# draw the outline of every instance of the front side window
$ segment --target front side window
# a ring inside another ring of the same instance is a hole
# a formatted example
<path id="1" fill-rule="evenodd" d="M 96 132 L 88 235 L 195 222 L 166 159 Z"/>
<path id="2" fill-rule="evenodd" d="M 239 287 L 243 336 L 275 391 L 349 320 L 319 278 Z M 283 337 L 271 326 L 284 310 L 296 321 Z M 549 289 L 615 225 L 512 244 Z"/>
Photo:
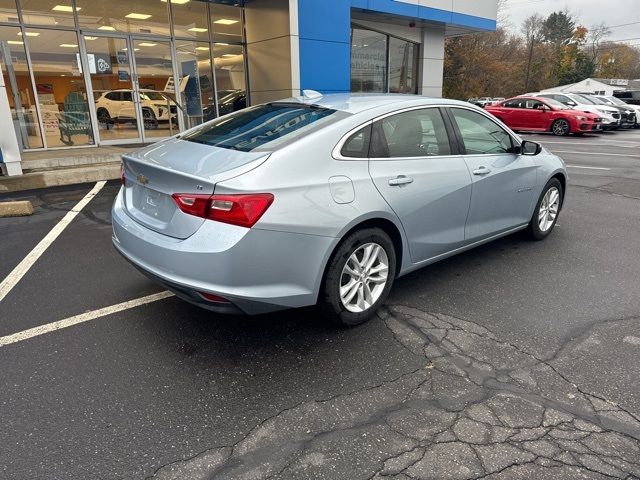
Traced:
<path id="1" fill-rule="evenodd" d="M 538 100 L 528 99 L 525 103 L 525 108 L 530 109 L 539 109 L 543 108 L 544 104 Z"/>
<path id="2" fill-rule="evenodd" d="M 522 101 L 518 99 L 519 100 L 511 100 L 504 103 L 503 104 L 502 106 L 506 108 L 521 108 L 521 105 Z"/>
<path id="3" fill-rule="evenodd" d="M 482 114 L 469 110 L 456 108 L 452 108 L 451 111 L 460 132 L 465 149 L 467 154 L 501 154 L 513 152 L 513 144 L 511 136 L 497 124 Z"/>
<path id="4" fill-rule="evenodd" d="M 299 138 L 349 114 L 332 109 L 302 104 L 281 102 L 261 105 L 243 110 L 210 122 L 182 136 L 183 140 L 234 150 L 247 152 L 267 146 L 273 148 L 286 141 Z"/>
<path id="5" fill-rule="evenodd" d="M 426 109 L 413 110 L 386 117 L 377 123 L 374 135 L 375 141 L 372 142 L 372 149 L 376 149 L 370 156 L 378 158 L 398 158 L 434 156 L 451 154 L 449 139 L 441 113 L 438 108 L 424 108 Z"/>

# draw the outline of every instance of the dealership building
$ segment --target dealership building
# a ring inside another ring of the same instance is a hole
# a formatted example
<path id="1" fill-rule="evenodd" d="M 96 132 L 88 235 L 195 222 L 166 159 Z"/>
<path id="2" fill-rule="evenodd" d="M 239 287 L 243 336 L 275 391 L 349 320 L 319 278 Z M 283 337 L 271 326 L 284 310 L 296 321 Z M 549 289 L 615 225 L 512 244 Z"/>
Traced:
<path id="1" fill-rule="evenodd" d="M 386 92 L 441 96 L 445 38 L 491 30 L 496 28 L 497 0 L 250 0 L 242 1 L 157 0 L 0 0 L 0 147 L 4 175 L 22 174 L 21 161 L 32 152 L 152 143 L 216 117 L 250 105 L 298 95 L 305 88 L 322 92 Z"/>

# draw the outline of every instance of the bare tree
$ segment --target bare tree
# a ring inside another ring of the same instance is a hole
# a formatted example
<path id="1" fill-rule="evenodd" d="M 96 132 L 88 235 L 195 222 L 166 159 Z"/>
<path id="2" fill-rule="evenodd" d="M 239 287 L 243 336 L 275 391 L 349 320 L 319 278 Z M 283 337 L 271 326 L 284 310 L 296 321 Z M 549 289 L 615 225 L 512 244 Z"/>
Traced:
<path id="1" fill-rule="evenodd" d="M 522 32 L 525 38 L 527 49 L 526 72 L 525 77 L 524 88 L 525 92 L 529 90 L 532 63 L 535 45 L 541 41 L 543 33 L 544 23 L 544 18 L 537 13 L 535 13 L 525 19 L 522 25 Z"/>
<path id="2" fill-rule="evenodd" d="M 603 22 L 601 24 L 590 28 L 587 40 L 586 52 L 592 63 L 596 64 L 600 56 L 602 45 L 606 38 L 610 36 L 611 30 Z"/>

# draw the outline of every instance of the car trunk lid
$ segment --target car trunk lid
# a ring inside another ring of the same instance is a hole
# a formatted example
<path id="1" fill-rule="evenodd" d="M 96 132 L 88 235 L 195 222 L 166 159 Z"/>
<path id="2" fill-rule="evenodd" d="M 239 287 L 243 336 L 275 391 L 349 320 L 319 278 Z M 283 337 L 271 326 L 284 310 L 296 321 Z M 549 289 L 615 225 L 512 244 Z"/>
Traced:
<path id="1" fill-rule="evenodd" d="M 123 156 L 123 165 L 126 179 L 124 189 L 124 205 L 127 212 L 135 221 L 155 231 L 175 238 L 184 239 L 196 232 L 205 219 L 184 213 L 177 206 L 171 195 L 177 193 L 213 194 L 216 183 L 241 174 L 258 166 L 268 158 L 269 153 L 261 152 L 244 152 L 221 148 L 175 139 L 171 139 Z"/>

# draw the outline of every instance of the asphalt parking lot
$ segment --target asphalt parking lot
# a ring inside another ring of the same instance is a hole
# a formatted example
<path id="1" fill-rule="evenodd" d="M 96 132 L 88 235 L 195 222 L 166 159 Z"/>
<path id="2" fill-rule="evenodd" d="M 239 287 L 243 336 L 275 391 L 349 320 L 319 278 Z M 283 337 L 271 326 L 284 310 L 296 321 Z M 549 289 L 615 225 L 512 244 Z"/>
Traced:
<path id="1" fill-rule="evenodd" d="M 255 317 L 230 317 L 213 314 L 168 296 L 119 257 L 111 246 L 110 205 L 120 185 L 110 181 L 94 196 L 0 301 L 0 418 L 0 479 L 232 479 L 425 479 L 429 478 L 558 479 L 640 478 L 640 129 L 575 138 L 525 134 L 562 156 L 569 166 L 570 188 L 556 231 L 544 242 L 533 243 L 516 234 L 400 278 L 379 318 L 355 329 L 338 329 L 325 323 L 311 308 Z M 5 278 L 92 188 L 93 184 L 13 194 L 10 198 L 29 198 L 36 208 L 33 217 L 0 219 L 0 279 Z"/>

